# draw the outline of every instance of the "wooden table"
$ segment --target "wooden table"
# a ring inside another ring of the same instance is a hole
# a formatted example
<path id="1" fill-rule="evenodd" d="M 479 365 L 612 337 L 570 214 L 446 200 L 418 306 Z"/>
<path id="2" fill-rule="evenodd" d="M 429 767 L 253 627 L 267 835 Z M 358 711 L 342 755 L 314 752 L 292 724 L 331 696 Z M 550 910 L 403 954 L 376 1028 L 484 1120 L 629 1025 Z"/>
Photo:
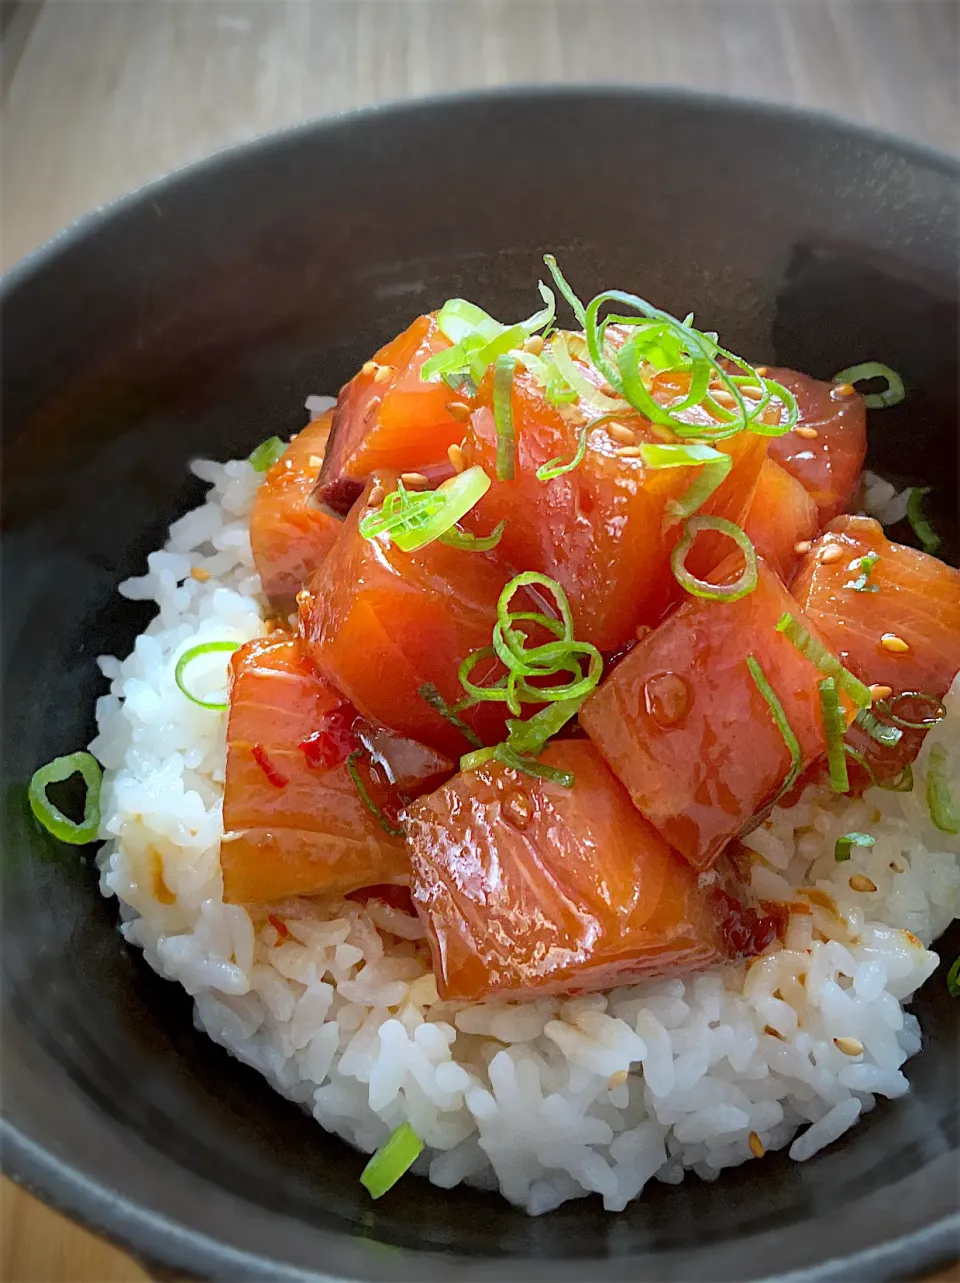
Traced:
<path id="1" fill-rule="evenodd" d="M 22 0 L 17 8 L 4 1 L 0 260 L 5 268 L 71 220 L 141 182 L 233 142 L 303 119 L 385 99 L 512 82 L 616 82 L 681 84 L 825 109 L 960 153 L 958 5 L 954 0 L 174 0 L 44 0 Z M 2 1182 L 2 1279 L 11 1283 L 125 1283 L 147 1277 L 133 1261 Z M 941 1277 L 960 1283 L 959 1271 Z"/>

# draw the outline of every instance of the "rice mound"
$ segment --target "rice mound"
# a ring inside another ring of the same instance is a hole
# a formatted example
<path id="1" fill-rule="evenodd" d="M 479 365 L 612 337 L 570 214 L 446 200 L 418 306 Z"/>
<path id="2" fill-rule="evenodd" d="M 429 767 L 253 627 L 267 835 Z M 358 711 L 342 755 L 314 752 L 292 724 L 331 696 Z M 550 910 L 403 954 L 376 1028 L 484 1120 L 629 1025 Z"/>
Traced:
<path id="1" fill-rule="evenodd" d="M 939 963 L 927 947 L 960 912 L 960 840 L 934 828 L 923 800 L 925 761 L 933 742 L 950 743 L 954 797 L 960 789 L 960 678 L 946 699 L 950 716 L 928 736 L 909 795 L 873 789 L 854 800 L 810 786 L 796 805 L 775 813 L 745 841 L 753 855 L 752 884 L 759 896 L 795 904 L 783 946 L 750 963 L 583 996 L 464 1004 L 440 1002 L 420 921 L 383 903 L 296 899 L 254 910 L 223 903 L 219 861 L 226 716 L 191 704 L 175 686 L 174 665 L 184 650 L 206 639 L 244 642 L 264 633 L 266 610 L 249 547 L 249 516 L 260 477 L 247 461 L 203 462 L 192 471 L 212 487 L 205 503 L 172 525 L 166 547 L 148 557 L 149 574 L 120 586 L 125 597 L 156 602 L 159 612 L 126 658 L 98 661 L 111 689 L 97 704 L 98 734 L 90 748 L 103 764 L 101 890 L 120 899 L 121 933 L 155 969 L 194 996 L 196 1025 L 347 1142 L 369 1153 L 406 1120 L 427 1146 L 412 1170 L 446 1189 L 460 1182 L 495 1191 L 533 1215 L 572 1199 L 595 1191 L 609 1211 L 622 1210 L 652 1178 L 676 1185 L 690 1168 L 704 1180 L 767 1151 L 788 1148 L 791 1159 L 805 1160 L 839 1137 L 882 1097 L 895 1098 L 909 1090 L 902 1066 L 922 1045 L 918 1021 L 903 1006 Z M 877 843 L 837 864 L 834 841 L 849 830 L 870 831 Z M 206 678 L 211 692 L 224 682 L 222 666 Z"/>

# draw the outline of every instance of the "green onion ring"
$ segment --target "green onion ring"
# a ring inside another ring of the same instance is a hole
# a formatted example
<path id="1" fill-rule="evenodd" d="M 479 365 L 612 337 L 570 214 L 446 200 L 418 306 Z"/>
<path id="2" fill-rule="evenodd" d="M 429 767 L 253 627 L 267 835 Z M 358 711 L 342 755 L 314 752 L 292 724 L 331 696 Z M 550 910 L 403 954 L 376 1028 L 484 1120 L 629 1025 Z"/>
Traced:
<path id="1" fill-rule="evenodd" d="M 384 1145 L 374 1154 L 366 1165 L 360 1177 L 360 1181 L 373 1199 L 379 1199 L 393 1187 L 418 1158 L 425 1146 L 409 1124 L 405 1122 L 394 1131 Z"/>
<path id="2" fill-rule="evenodd" d="M 185 670 L 192 662 L 203 655 L 217 653 L 232 653 L 240 648 L 240 643 L 228 641 L 211 641 L 193 646 L 183 653 L 177 662 L 174 673 L 175 682 L 182 694 L 193 703 L 206 710 L 220 712 L 226 710 L 228 706 L 227 701 L 205 701 L 192 694 L 187 688 L 184 681 Z"/>
<path id="3" fill-rule="evenodd" d="M 667 501 L 662 529 L 669 530 L 674 525 L 693 516 L 716 491 L 728 475 L 733 465 L 732 457 L 709 446 L 697 444 L 657 444 L 648 443 L 640 445 L 641 457 L 646 466 L 653 469 L 660 469 L 681 466 L 700 466 L 700 472 L 678 498 Z"/>
<path id="4" fill-rule="evenodd" d="M 102 783 L 102 770 L 95 758 L 89 752 L 81 751 L 54 759 L 34 772 L 28 787 L 28 798 L 32 812 L 41 825 L 58 840 L 74 845 L 83 845 L 96 840 L 101 819 L 100 798 Z M 64 781 L 78 773 L 82 776 L 85 786 L 84 814 L 81 823 L 77 824 L 62 812 L 48 798 L 46 790 L 52 784 Z"/>
<path id="5" fill-rule="evenodd" d="M 844 743 L 844 752 L 864 770 L 868 777 L 870 787 L 877 787 L 886 791 L 899 792 L 910 792 L 913 788 L 913 773 L 910 763 L 906 764 L 897 776 L 885 781 L 880 781 L 865 756 L 851 745 Z"/>
<path id="6" fill-rule="evenodd" d="M 837 839 L 835 846 L 835 861 L 840 862 L 848 861 L 851 857 L 851 851 L 854 846 L 863 849 L 872 848 L 875 844 L 875 838 L 868 834 L 860 832 L 850 832 Z"/>
<path id="7" fill-rule="evenodd" d="M 938 744 L 931 748 L 927 762 L 926 777 L 926 800 L 932 822 L 940 831 L 954 835 L 960 833 L 960 810 L 953 801 L 946 777 L 946 768 L 947 754 L 942 745 Z"/>
<path id="8" fill-rule="evenodd" d="M 760 664 L 752 654 L 747 656 L 746 663 L 754 683 L 768 706 L 775 724 L 783 739 L 791 758 L 791 763 L 786 776 L 773 800 L 773 806 L 791 788 L 799 776 L 803 763 L 803 759 L 799 741 L 788 720 L 782 705 L 770 684 Z"/>
<path id="9" fill-rule="evenodd" d="M 756 555 L 752 542 L 740 527 L 723 518 L 699 515 L 686 520 L 682 536 L 671 551 L 670 562 L 674 576 L 683 588 L 692 595 L 709 600 L 724 602 L 732 602 L 742 598 L 755 590 L 758 576 Z M 740 575 L 731 584 L 717 585 L 699 579 L 686 569 L 685 562 L 698 534 L 703 531 L 714 531 L 731 538 L 744 555 L 745 566 Z"/>
<path id="10" fill-rule="evenodd" d="M 887 365 L 873 361 L 859 364 L 842 370 L 833 376 L 832 382 L 836 384 L 847 384 L 854 386 L 859 382 L 879 378 L 885 378 L 888 386 L 883 392 L 872 394 L 862 394 L 862 399 L 868 408 L 882 408 L 894 406 L 905 399 L 905 388 L 902 378 Z"/>
<path id="11" fill-rule="evenodd" d="M 485 536 L 479 536 L 460 530 L 456 525 L 439 536 L 438 541 L 448 546 L 467 551 L 487 552 L 497 547 L 501 540 L 506 526 L 506 520 L 501 520 L 490 534 Z"/>
<path id="12" fill-rule="evenodd" d="M 929 555 L 934 555 L 940 548 L 942 541 L 927 518 L 923 514 L 921 506 L 924 496 L 932 491 L 933 487 L 912 487 L 908 496 L 906 512 L 906 517 L 914 533 L 919 540 L 923 551 Z"/>
<path id="13" fill-rule="evenodd" d="M 825 677 L 818 682 L 821 718 L 825 735 L 830 786 L 834 793 L 849 793 L 849 781 L 843 744 L 846 724 L 840 705 L 837 683 L 834 677 Z"/>
<path id="14" fill-rule="evenodd" d="M 873 707 L 883 713 L 884 717 L 896 727 L 912 730 L 929 730 L 943 720 L 947 715 L 946 707 L 940 699 L 921 691 L 905 691 L 891 698 L 876 701 Z M 910 721 L 899 716 L 895 710 L 899 702 L 907 700 L 922 700 L 934 705 L 934 710 L 929 718 L 922 721 Z"/>
<path id="15" fill-rule="evenodd" d="M 855 719 L 855 724 L 862 728 L 873 740 L 886 747 L 894 747 L 902 738 L 903 732 L 899 727 L 888 725 L 878 719 L 871 709 L 861 709 Z"/>
<path id="16" fill-rule="evenodd" d="M 277 436 L 273 436 L 260 443 L 251 453 L 248 457 L 248 461 L 258 473 L 265 473 L 281 458 L 288 448 L 288 443 Z"/>
<path id="17" fill-rule="evenodd" d="M 946 986 L 949 994 L 953 997 L 960 997 L 960 955 L 950 967 L 946 977 Z"/>
<path id="18" fill-rule="evenodd" d="M 578 712 L 586 698 L 586 694 L 549 705 L 525 720 L 507 719 L 508 736 L 507 745 L 521 756 L 538 756 L 550 738 L 557 734 Z"/>

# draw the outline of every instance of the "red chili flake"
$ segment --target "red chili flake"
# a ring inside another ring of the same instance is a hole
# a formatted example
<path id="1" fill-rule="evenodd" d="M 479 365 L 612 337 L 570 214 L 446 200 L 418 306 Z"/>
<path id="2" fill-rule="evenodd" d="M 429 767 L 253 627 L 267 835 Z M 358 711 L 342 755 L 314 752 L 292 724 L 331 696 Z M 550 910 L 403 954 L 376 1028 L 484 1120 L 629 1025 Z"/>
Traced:
<path id="1" fill-rule="evenodd" d="M 343 762 L 357 746 L 357 740 L 353 728 L 357 718 L 356 710 L 349 704 L 342 704 L 322 716 L 318 729 L 301 742 L 298 746 L 305 756 L 308 766 L 320 769 L 329 769 Z"/>
<path id="2" fill-rule="evenodd" d="M 277 788 L 283 788 L 288 784 L 288 780 L 273 764 L 260 744 L 254 744 L 251 751 L 254 759 L 270 783 Z"/>
<path id="3" fill-rule="evenodd" d="M 274 928 L 279 938 L 275 943 L 275 947 L 280 944 L 283 940 L 289 938 L 290 934 L 289 930 L 284 921 L 278 915 L 269 914 L 267 920 Z"/>
<path id="4" fill-rule="evenodd" d="M 759 955 L 766 948 L 777 939 L 785 923 L 785 916 L 781 913 L 767 913 L 762 916 L 754 909 L 743 904 L 719 888 L 713 888 L 720 924 L 720 934 L 727 947 L 731 960 L 740 960 Z M 765 902 L 763 908 L 769 907 Z"/>

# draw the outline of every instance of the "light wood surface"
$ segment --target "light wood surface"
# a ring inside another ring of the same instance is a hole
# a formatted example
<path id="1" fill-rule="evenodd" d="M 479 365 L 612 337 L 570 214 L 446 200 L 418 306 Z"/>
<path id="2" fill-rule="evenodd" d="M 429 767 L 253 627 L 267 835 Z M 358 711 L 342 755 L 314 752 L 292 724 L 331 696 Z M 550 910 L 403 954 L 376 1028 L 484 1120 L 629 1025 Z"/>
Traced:
<path id="1" fill-rule="evenodd" d="M 376 101 L 502 83 L 599 81 L 680 84 L 826 109 L 956 153 L 960 152 L 960 69 L 957 0 L 60 0 L 22 0 L 3 25 L 0 174 L 0 259 L 6 268 L 71 220 L 148 179 L 232 143 L 287 124 Z M 133 1261 L 2 1182 L 2 1280 L 11 1283 L 134 1283 L 147 1277 Z M 960 1283 L 960 1270 L 950 1270 L 939 1283 Z"/>

